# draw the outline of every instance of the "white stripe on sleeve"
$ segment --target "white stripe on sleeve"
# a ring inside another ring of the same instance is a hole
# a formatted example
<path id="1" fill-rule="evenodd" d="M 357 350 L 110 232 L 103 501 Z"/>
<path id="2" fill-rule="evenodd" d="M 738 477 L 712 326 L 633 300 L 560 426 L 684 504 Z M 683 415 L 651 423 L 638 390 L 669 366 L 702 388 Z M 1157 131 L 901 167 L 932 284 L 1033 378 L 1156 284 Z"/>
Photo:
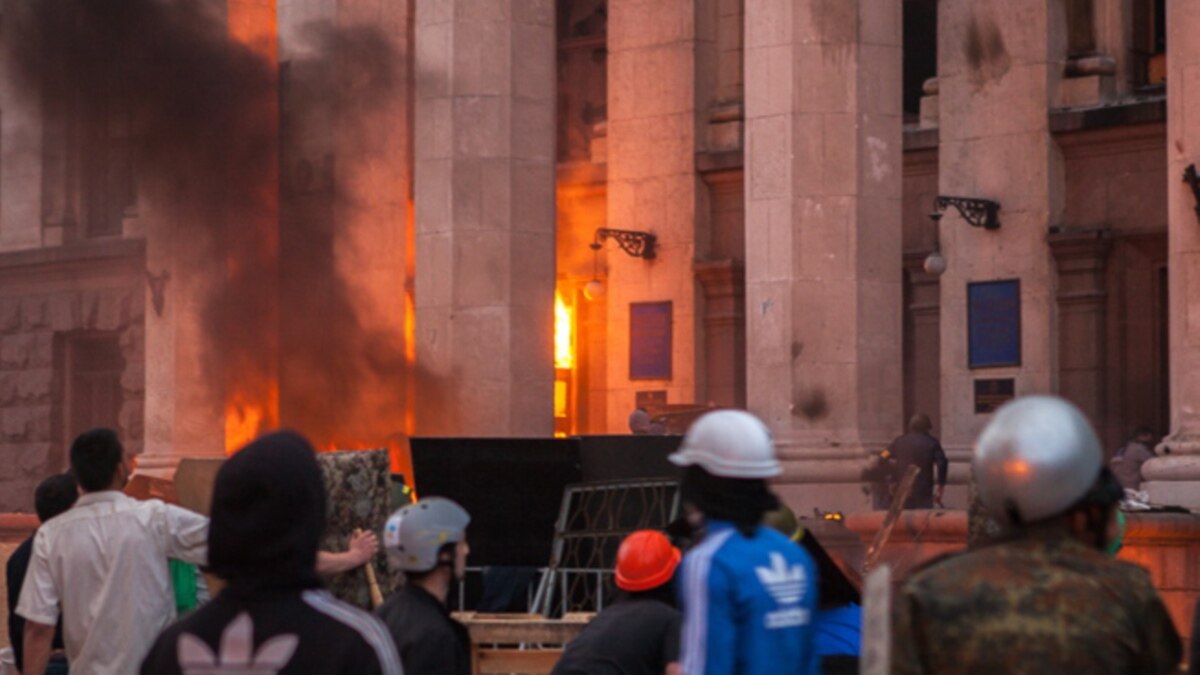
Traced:
<path id="1" fill-rule="evenodd" d="M 684 591 L 685 614 L 684 618 L 682 668 L 685 675 L 704 675 L 706 664 L 709 599 L 708 583 L 713 557 L 734 532 L 727 531 L 708 538 L 690 552 L 685 565 L 686 583 Z"/>
<path id="2" fill-rule="evenodd" d="M 404 675 L 394 640 L 377 618 L 355 607 L 343 603 L 324 591 L 309 590 L 303 593 L 304 601 L 318 611 L 354 629 L 374 651 L 380 664 L 383 675 Z"/>

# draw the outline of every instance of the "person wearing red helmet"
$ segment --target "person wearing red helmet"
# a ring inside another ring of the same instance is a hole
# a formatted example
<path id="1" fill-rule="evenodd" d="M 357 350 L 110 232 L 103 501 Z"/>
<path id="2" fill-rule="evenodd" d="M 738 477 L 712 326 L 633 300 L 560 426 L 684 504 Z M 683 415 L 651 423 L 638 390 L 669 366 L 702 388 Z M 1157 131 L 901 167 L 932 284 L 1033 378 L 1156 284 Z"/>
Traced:
<path id="1" fill-rule="evenodd" d="M 673 579 L 682 555 L 661 532 L 640 529 L 626 537 L 619 548 L 614 576 L 616 585 L 622 592 L 615 603 L 600 612 L 565 650 L 551 675 L 656 675 L 680 673 L 678 661 L 681 616 L 674 603 Z"/>

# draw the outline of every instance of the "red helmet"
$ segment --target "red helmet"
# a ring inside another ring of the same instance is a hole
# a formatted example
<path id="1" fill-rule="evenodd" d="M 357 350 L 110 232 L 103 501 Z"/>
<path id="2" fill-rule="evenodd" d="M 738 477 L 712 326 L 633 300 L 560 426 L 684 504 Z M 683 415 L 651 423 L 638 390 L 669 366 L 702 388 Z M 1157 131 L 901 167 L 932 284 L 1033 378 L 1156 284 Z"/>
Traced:
<path id="1" fill-rule="evenodd" d="M 661 532 L 650 530 L 641 530 L 628 535 L 621 544 L 618 551 L 615 578 L 618 587 L 627 591 L 636 592 L 649 590 L 661 585 L 670 580 L 681 559 L 681 554 Z"/>

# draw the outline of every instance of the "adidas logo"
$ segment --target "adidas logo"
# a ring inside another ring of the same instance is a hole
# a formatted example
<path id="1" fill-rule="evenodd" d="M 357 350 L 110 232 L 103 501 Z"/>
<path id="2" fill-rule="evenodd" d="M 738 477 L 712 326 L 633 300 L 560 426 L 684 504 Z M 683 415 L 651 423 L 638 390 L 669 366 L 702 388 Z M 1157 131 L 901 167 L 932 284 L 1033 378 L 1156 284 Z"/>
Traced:
<path id="1" fill-rule="evenodd" d="M 289 663 L 299 643 L 299 636 L 288 634 L 275 636 L 263 643 L 256 652 L 253 647 L 253 621 L 248 613 L 242 612 L 226 627 L 221 636 L 219 654 L 214 654 L 205 642 L 196 636 L 186 633 L 180 635 L 177 646 L 179 664 L 184 675 L 275 675 Z"/>
<path id="2" fill-rule="evenodd" d="M 807 578 L 803 565 L 797 564 L 789 567 L 785 558 L 781 553 L 773 552 L 770 556 L 771 567 L 759 567 L 755 568 L 756 575 L 761 583 L 778 604 L 785 605 L 797 604 L 804 596 L 807 589 Z"/>

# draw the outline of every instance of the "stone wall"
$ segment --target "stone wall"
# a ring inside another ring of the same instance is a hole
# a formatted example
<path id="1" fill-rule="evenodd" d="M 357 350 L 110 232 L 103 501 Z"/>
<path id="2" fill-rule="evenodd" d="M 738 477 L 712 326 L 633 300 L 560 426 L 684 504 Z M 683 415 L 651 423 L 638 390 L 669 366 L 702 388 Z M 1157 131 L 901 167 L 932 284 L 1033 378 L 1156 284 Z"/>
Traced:
<path id="1" fill-rule="evenodd" d="M 7 568 L 7 562 L 14 551 L 25 539 L 32 534 L 37 525 L 36 517 L 22 514 L 0 513 L 0 568 Z M 0 583 L 0 627 L 0 650 L 10 645 L 7 628 L 8 612 L 8 592 L 7 583 Z"/>
<path id="2" fill-rule="evenodd" d="M 125 367 L 121 380 L 122 399 L 118 432 L 131 450 L 140 453 L 143 434 L 144 366 L 143 293 L 139 278 L 128 273 L 128 259 L 104 258 L 82 261 L 70 255 L 84 252 L 61 249 L 0 255 L 0 351 L 0 461 L 7 467 L 0 475 L 0 511 L 32 512 L 32 492 L 41 478 L 67 468 L 67 432 L 61 424 L 63 401 L 55 394 L 62 386 L 62 364 L 56 348 L 67 334 L 105 331 L 119 336 Z M 9 275 L 21 275 L 21 281 L 9 283 Z M 129 250 L 104 251 L 126 255 Z"/>

